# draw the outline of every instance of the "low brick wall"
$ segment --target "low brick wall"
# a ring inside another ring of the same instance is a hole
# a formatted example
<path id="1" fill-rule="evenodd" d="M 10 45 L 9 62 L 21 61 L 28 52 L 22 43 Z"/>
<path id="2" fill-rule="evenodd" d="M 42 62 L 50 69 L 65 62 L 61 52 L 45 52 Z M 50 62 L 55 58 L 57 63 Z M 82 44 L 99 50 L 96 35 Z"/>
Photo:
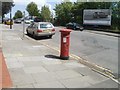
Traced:
<path id="1" fill-rule="evenodd" d="M 7 66 L 5 62 L 5 59 L 2 52 L 2 49 L 0 49 L 0 88 L 8 88 L 12 87 L 12 83 L 9 72 L 7 68 Z"/>

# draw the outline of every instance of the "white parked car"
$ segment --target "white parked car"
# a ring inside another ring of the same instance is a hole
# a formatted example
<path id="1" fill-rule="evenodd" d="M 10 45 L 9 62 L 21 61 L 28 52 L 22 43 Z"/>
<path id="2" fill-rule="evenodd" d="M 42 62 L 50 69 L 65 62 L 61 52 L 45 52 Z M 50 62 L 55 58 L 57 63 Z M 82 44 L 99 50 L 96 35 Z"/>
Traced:
<path id="1" fill-rule="evenodd" d="M 34 21 L 30 19 L 26 19 L 25 22 L 27 24 L 32 24 L 30 23 Z"/>
<path id="2" fill-rule="evenodd" d="M 47 22 L 34 22 L 29 26 L 27 27 L 26 31 L 28 35 L 30 34 L 34 36 L 34 38 L 38 37 L 39 36 L 48 36 L 49 38 L 53 38 L 52 37 L 55 33 L 55 29 L 53 25 L 51 24 L 53 23 Z"/>

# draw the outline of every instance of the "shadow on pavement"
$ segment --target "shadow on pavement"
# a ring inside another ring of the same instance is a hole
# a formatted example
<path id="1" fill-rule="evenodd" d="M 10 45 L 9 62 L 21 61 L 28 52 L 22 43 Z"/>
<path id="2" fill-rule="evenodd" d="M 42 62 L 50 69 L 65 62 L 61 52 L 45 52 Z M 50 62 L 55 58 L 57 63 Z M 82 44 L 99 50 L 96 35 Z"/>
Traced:
<path id="1" fill-rule="evenodd" d="M 46 58 L 58 59 L 60 59 L 60 57 L 55 55 L 45 55 Z"/>
<path id="2" fill-rule="evenodd" d="M 25 34 L 31 38 L 32 38 L 36 40 L 42 40 L 51 39 L 53 39 L 46 36 L 33 37 L 33 35 L 29 35 Z"/>

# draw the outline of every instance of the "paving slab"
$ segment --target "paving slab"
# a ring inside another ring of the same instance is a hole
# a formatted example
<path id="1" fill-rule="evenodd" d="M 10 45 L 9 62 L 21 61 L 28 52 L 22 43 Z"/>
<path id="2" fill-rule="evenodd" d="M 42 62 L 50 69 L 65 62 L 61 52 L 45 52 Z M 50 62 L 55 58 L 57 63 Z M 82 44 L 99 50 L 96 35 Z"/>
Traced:
<path id="1" fill-rule="evenodd" d="M 15 58 L 5 58 L 6 63 L 10 63 L 11 61 L 11 63 L 18 62 L 18 59 L 14 57 Z"/>
<path id="2" fill-rule="evenodd" d="M 95 72 L 89 68 L 87 67 L 83 67 L 85 68 L 75 68 L 74 70 L 79 73 L 83 75 L 84 76 L 88 76 L 92 78 L 93 80 L 98 81 L 106 80 L 108 78 L 104 76 L 96 72 Z"/>
<path id="3" fill-rule="evenodd" d="M 59 71 L 68 70 L 70 68 L 68 68 L 64 65 L 60 64 L 56 65 L 57 64 L 53 65 L 44 65 L 44 66 L 48 71 L 52 72 Z"/>
<path id="4" fill-rule="evenodd" d="M 32 67 L 45 65 L 40 61 L 22 61 L 22 63 L 23 63 L 25 67 Z"/>
<path id="5" fill-rule="evenodd" d="M 4 53 L 3 51 L 5 59 L 7 57 L 11 58 L 15 57 L 19 57 L 24 56 L 22 55 L 24 54 L 20 53 L 15 54 L 17 53 Z"/>
<path id="6" fill-rule="evenodd" d="M 17 39 L 15 36 L 8 36 L 4 39 L 9 40 L 22 40 L 22 39 L 18 37 Z"/>
<path id="7" fill-rule="evenodd" d="M 40 73 L 36 73 L 32 74 L 32 76 L 37 83 L 39 84 L 49 82 L 57 81 L 57 77 L 56 73 L 52 72 L 42 72 Z"/>
<path id="8" fill-rule="evenodd" d="M 85 88 L 92 85 L 89 84 L 89 83 L 82 80 L 81 77 L 76 77 L 74 78 L 67 79 L 63 80 L 60 80 L 61 83 L 65 85 L 66 88 Z"/>
<path id="9" fill-rule="evenodd" d="M 115 82 L 109 79 L 102 82 L 98 83 L 97 83 L 93 85 L 88 87 L 89 88 L 118 88 L 118 84 Z"/>
<path id="10" fill-rule="evenodd" d="M 76 68 L 80 68 L 87 67 L 85 65 L 81 64 L 78 62 L 74 60 L 73 62 L 68 62 L 64 63 L 65 66 L 72 69 Z"/>
<path id="11" fill-rule="evenodd" d="M 63 63 L 59 60 L 57 59 L 53 59 L 47 58 L 41 62 L 45 63 L 43 64 L 50 65 L 61 64 Z"/>
<path id="12" fill-rule="evenodd" d="M 33 84 L 27 84 L 25 85 L 16 85 L 16 88 L 35 88 Z"/>
<path id="13" fill-rule="evenodd" d="M 22 68 L 18 68 L 20 69 L 9 69 L 10 75 L 12 79 L 13 85 L 14 86 L 25 85 L 35 83 L 35 81 L 32 76 L 33 75 L 27 74 L 26 74 Z"/>
<path id="14" fill-rule="evenodd" d="M 24 67 L 23 69 L 25 73 L 32 73 L 30 74 L 34 73 L 47 72 L 48 72 L 44 67 L 40 66 L 35 66 L 33 67 Z"/>
<path id="15" fill-rule="evenodd" d="M 38 84 L 34 84 L 34 87 L 37 88 L 65 88 L 65 86 L 60 83 L 61 82 L 55 81 L 53 82 L 49 82 Z"/>
<path id="16" fill-rule="evenodd" d="M 23 61 L 27 62 L 25 61 L 31 61 L 31 57 L 25 57 L 21 56 L 23 57 L 15 57 L 17 58 L 19 62 L 25 62 Z"/>
<path id="17" fill-rule="evenodd" d="M 24 64 L 20 62 L 7 62 L 7 67 L 10 68 L 23 68 L 24 66 Z"/>
<path id="18" fill-rule="evenodd" d="M 62 71 L 58 71 L 54 73 L 56 73 L 58 77 L 57 78 L 61 80 L 64 79 L 66 79 L 78 77 L 82 77 L 82 75 L 81 74 L 76 72 L 72 70 L 64 70 Z"/>
<path id="19" fill-rule="evenodd" d="M 107 78 L 103 80 L 99 80 L 92 78 L 89 76 L 83 76 L 81 79 L 86 82 L 90 83 L 91 85 L 99 83 L 104 81 L 108 79 L 109 78 Z"/>

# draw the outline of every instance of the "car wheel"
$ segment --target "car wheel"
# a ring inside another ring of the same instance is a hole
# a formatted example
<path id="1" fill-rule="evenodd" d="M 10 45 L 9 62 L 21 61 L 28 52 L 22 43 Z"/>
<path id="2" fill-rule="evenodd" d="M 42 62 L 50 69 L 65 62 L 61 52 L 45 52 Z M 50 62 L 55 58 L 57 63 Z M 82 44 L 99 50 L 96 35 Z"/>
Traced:
<path id="1" fill-rule="evenodd" d="M 37 39 L 37 37 L 33 32 L 33 38 L 36 39 Z"/>
<path id="2" fill-rule="evenodd" d="M 80 29 L 80 31 L 83 31 L 83 29 Z"/>
<path id="3" fill-rule="evenodd" d="M 29 30 L 26 30 L 28 36 L 29 35 L 31 34 L 27 31 Z"/>
<path id="4" fill-rule="evenodd" d="M 76 30 L 75 26 L 73 29 L 74 30 Z"/>
<path id="5" fill-rule="evenodd" d="M 49 38 L 52 38 L 52 35 L 49 35 Z"/>

